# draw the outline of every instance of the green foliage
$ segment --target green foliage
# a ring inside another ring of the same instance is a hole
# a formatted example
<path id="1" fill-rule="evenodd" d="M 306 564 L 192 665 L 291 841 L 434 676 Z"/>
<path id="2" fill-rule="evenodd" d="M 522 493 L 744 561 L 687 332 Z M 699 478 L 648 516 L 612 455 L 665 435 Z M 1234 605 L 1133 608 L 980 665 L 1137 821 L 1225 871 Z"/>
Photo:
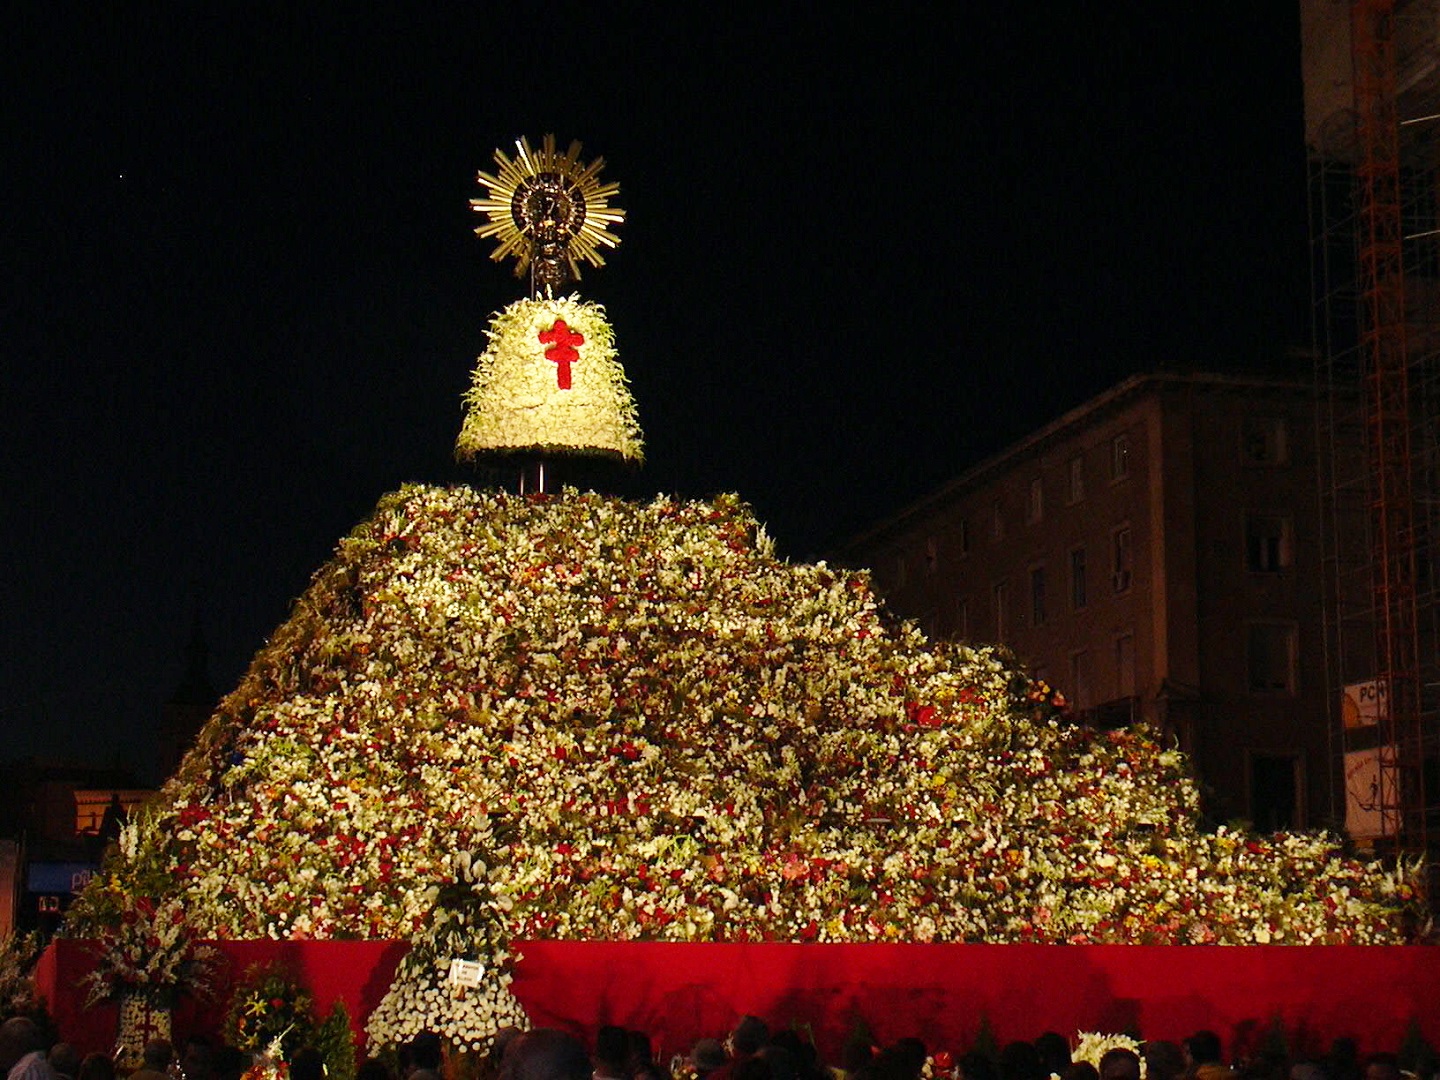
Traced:
<path id="1" fill-rule="evenodd" d="M 326 1018 L 315 1031 L 314 1045 L 325 1061 L 327 1080 L 355 1080 L 357 1068 L 355 1043 L 348 1010 L 343 1001 L 337 1001 Z"/>

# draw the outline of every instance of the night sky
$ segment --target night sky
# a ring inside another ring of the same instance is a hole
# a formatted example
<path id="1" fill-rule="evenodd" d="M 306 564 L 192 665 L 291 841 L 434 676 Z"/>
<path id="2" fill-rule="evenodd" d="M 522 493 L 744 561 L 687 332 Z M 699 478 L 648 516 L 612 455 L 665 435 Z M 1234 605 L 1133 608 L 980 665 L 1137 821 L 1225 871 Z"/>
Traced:
<path id="1" fill-rule="evenodd" d="M 1285 4 L 1226 4 L 957 5 L 957 26 L 935 18 L 940 6 L 875 5 L 869 18 L 833 19 L 822 6 L 775 4 L 769 13 L 629 18 L 612 6 L 468 5 L 468 14 L 409 23 L 296 13 L 278 22 L 177 6 L 167 19 L 74 12 L 11 24 L 0 82 L 5 161 L 0 179 L 0 395 L 4 510 L 0 557 L 0 754 L 149 765 L 159 706 L 179 684 L 192 620 L 200 619 L 216 689 L 227 691 L 344 534 L 401 482 L 471 482 L 476 475 L 452 461 L 462 399 L 489 315 L 524 292 L 474 235 L 475 174 L 519 136 L 579 139 L 621 186 L 622 245 L 577 288 L 607 307 L 647 434 L 648 466 L 619 486 L 628 494 L 741 492 L 792 558 L 809 558 L 1130 373 L 1157 368 L 1286 371 L 1288 349 L 1309 341 L 1298 9 Z"/>

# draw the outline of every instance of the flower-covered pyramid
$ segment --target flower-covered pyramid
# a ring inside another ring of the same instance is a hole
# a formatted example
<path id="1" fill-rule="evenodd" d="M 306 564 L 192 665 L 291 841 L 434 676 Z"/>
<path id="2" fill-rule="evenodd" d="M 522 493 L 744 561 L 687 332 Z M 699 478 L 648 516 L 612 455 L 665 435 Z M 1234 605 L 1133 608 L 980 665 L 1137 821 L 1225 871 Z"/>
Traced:
<path id="1" fill-rule="evenodd" d="M 199 742 L 75 911 L 74 932 L 111 918 L 106 898 L 128 891 L 179 898 L 200 936 L 425 938 L 437 971 L 461 948 L 435 934 L 482 926 L 478 950 L 501 950 L 507 938 L 987 942 L 1403 942 L 1412 881 L 1346 859 L 1331 837 L 1202 832 L 1185 760 L 1142 730 L 1099 732 L 1064 722 L 1047 690 L 1021 676 L 993 649 L 934 643 L 886 616 L 865 575 L 783 561 L 740 501 L 629 503 L 588 493 L 524 497 L 413 485 L 382 500 L 373 516 L 348 536 L 202 733 Z M 446 890 L 472 898 L 480 914 L 461 916 Z"/>

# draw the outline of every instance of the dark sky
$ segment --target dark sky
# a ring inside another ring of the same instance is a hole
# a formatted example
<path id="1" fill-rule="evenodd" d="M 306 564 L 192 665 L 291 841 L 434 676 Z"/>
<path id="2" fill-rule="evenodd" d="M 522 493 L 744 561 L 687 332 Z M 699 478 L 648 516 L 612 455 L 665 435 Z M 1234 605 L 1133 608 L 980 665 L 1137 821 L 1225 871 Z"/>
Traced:
<path id="1" fill-rule="evenodd" d="M 299 14 L 272 21 L 178 5 L 167 18 L 74 12 L 12 24 L 0 73 L 0 413 L 4 506 L 0 561 L 0 758 L 28 754 L 147 764 L 158 707 L 181 680 L 183 648 L 196 613 L 211 647 L 211 680 L 227 691 L 340 537 L 401 482 L 467 480 L 451 456 L 465 389 L 489 314 L 523 293 L 473 234 L 474 173 L 521 135 L 579 138 L 621 186 L 622 246 L 579 289 L 607 306 L 639 406 L 650 463 L 627 490 L 701 496 L 734 489 L 750 500 L 788 555 L 807 558 L 1122 377 L 1156 367 L 1279 370 L 1308 333 L 1298 11 L 1286 4 L 959 5 L 946 25 L 937 6 L 875 5 L 867 17 L 833 18 L 814 5 L 770 5 L 769 13 L 628 17 L 614 6 L 466 5 L 468 13 L 414 22 Z"/>

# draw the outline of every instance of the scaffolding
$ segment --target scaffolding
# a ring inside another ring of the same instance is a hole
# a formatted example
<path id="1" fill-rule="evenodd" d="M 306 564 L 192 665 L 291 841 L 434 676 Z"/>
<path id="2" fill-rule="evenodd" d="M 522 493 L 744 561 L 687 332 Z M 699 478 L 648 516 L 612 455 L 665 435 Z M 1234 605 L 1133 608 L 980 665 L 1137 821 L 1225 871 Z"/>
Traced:
<path id="1" fill-rule="evenodd" d="M 1357 0 L 1338 29 L 1349 40 L 1348 70 L 1325 72 L 1312 54 L 1306 60 L 1317 448 L 1319 456 L 1327 694 L 1336 771 L 1353 787 L 1357 774 L 1368 776 L 1378 824 L 1377 849 L 1410 855 L 1428 850 L 1438 837 L 1436 761 L 1440 748 L 1440 493 L 1440 187 L 1440 9 L 1436 1 Z M 1314 115 L 1311 81 L 1333 89 L 1341 75 L 1349 81 L 1352 106 Z M 1375 707 L 1372 724 L 1343 708 L 1345 687 L 1369 687 Z M 1334 819 L 1346 813 L 1346 790 L 1337 784 L 1330 811 Z M 1313 28 L 1320 3 L 1310 0 L 1304 16 Z M 1368 758 L 1373 774 L 1351 764 Z"/>

